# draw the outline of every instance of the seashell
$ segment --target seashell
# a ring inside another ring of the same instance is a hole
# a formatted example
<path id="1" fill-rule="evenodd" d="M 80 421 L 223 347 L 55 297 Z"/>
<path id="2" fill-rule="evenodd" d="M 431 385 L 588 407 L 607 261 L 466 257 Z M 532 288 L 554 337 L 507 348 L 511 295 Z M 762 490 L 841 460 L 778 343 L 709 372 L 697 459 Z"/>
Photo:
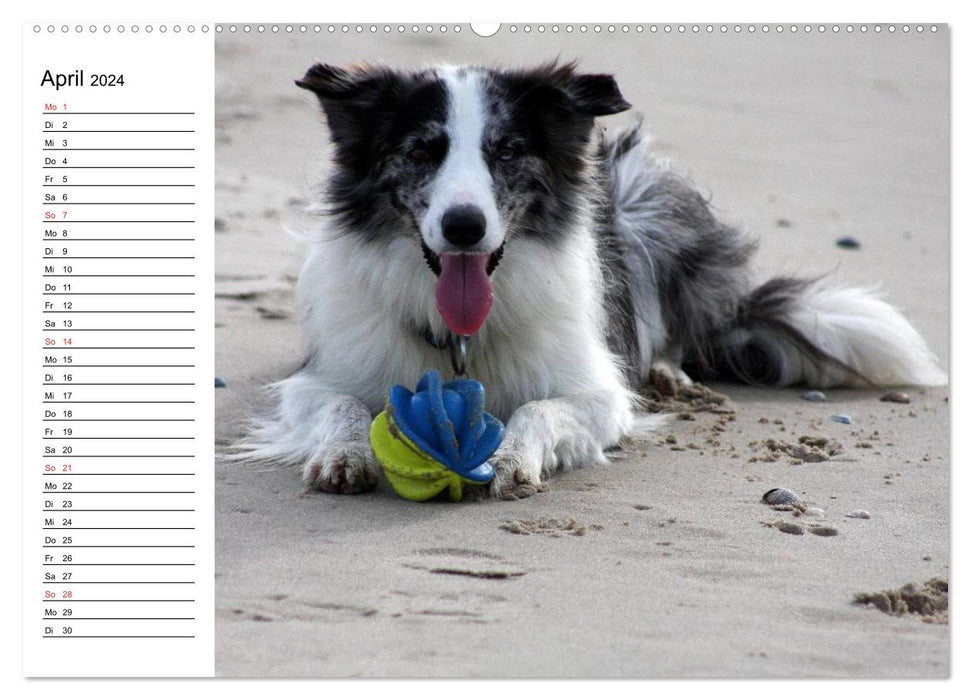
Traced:
<path id="1" fill-rule="evenodd" d="M 816 507 L 807 508 L 803 513 L 803 516 L 813 518 L 818 518 L 822 519 L 825 518 L 825 512 L 823 509 Z"/>
<path id="2" fill-rule="evenodd" d="M 836 246 L 846 249 L 859 249 L 861 244 L 858 240 L 850 236 L 846 236 L 841 238 L 836 241 Z"/>
<path id="3" fill-rule="evenodd" d="M 776 487 L 766 492 L 763 496 L 762 501 L 768 505 L 774 506 L 778 505 L 797 504 L 802 502 L 795 493 L 788 489 L 780 487 Z"/>
<path id="4" fill-rule="evenodd" d="M 868 511 L 860 509 L 849 512 L 844 516 L 850 518 L 866 519 L 870 519 L 872 517 Z"/>
<path id="5" fill-rule="evenodd" d="M 815 390 L 811 391 L 808 391 L 802 394 L 801 398 L 808 401 L 815 402 L 825 402 L 827 399 L 826 395 L 820 391 Z"/>
<path id="6" fill-rule="evenodd" d="M 228 387 L 226 383 L 223 379 L 219 377 L 215 377 L 215 387 L 213 388 L 223 388 Z"/>
<path id="7" fill-rule="evenodd" d="M 905 404 L 910 403 L 910 398 L 908 394 L 896 391 L 892 391 L 882 395 L 879 401 Z"/>
<path id="8" fill-rule="evenodd" d="M 832 416 L 831 415 L 831 419 L 836 422 L 844 424 L 852 424 L 852 419 L 849 415 L 845 414 L 836 414 Z"/>

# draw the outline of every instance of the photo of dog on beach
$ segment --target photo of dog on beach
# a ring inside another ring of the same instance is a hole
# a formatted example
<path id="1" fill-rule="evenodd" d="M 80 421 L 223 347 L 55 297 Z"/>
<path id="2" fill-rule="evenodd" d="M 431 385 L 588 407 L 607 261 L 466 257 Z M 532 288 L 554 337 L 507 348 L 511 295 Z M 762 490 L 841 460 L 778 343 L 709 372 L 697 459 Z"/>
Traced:
<path id="1" fill-rule="evenodd" d="M 238 25 L 215 36 L 215 326 L 216 668 L 225 677 L 427 678 L 944 677 L 951 673 L 947 591 L 951 563 L 950 248 L 950 46 L 947 28 L 775 25 L 675 26 L 632 24 L 505 24 L 491 37 L 478 36 L 468 25 Z M 505 431 L 476 478 L 439 489 L 402 491 L 387 454 L 417 468 L 447 464 L 415 439 L 421 383 L 437 372 L 439 394 L 456 452 L 465 453 L 463 410 L 471 406 L 502 422 Z M 454 409 L 446 385 L 467 387 L 475 380 L 485 394 Z"/>
<path id="2" fill-rule="evenodd" d="M 573 62 L 520 69 L 492 69 L 472 66 L 403 71 L 383 66 L 340 67 L 316 64 L 296 84 L 318 96 L 334 148 L 335 167 L 319 208 L 325 215 L 296 289 L 309 350 L 300 371 L 276 385 L 278 408 L 243 447 L 249 457 L 299 465 L 308 487 L 350 495 L 375 488 L 380 471 L 367 438 L 370 421 L 384 407 L 389 386 L 410 383 L 430 367 L 448 372 L 448 343 L 471 337 L 468 372 L 488 386 L 487 409 L 509 423 L 505 439 L 494 459 L 493 496 L 522 498 L 542 489 L 551 472 L 605 464 L 605 453 L 634 429 L 637 387 L 659 374 L 669 382 L 691 384 L 685 366 L 708 376 L 768 386 L 808 385 L 813 388 L 945 384 L 946 378 L 923 339 L 898 311 L 867 289 L 841 286 L 823 277 L 775 277 L 754 287 L 748 265 L 757 243 L 715 218 L 703 195 L 654 157 L 640 126 L 607 136 L 595 119 L 630 109 L 612 75 L 583 73 Z"/>

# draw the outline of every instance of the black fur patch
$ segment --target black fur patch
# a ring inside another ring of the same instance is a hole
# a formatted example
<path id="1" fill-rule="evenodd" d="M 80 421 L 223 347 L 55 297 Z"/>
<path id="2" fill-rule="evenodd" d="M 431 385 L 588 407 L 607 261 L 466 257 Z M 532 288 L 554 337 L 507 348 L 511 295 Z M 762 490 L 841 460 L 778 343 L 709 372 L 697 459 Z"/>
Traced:
<path id="1" fill-rule="evenodd" d="M 577 216 L 593 191 L 588 156 L 595 116 L 611 114 L 630 108 L 611 76 L 577 74 L 574 64 L 560 65 L 552 63 L 530 70 L 489 72 L 485 89 L 489 118 L 483 144 L 488 155 L 510 148 L 514 156 L 509 162 L 491 161 L 497 200 L 513 234 L 535 236 L 553 244 L 573 226 Z"/>
<path id="2" fill-rule="evenodd" d="M 406 73 L 380 67 L 340 68 L 316 64 L 296 84 L 315 93 L 324 111 L 336 151 L 335 171 L 328 184 L 326 194 L 332 210 L 347 231 L 371 240 L 393 232 L 417 232 L 415 212 L 427 206 L 427 196 L 424 190 L 434 176 L 436 159 L 440 161 L 449 146 L 444 130 L 447 113 L 447 96 L 444 84 L 431 70 Z M 428 152 L 427 161 L 414 157 L 419 148 Z"/>

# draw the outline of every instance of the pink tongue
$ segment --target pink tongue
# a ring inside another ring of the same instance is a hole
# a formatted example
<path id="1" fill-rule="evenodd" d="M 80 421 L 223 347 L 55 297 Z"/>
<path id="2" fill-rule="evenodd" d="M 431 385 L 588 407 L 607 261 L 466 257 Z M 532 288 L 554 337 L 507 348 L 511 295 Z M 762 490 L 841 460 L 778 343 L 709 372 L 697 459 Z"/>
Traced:
<path id="1" fill-rule="evenodd" d="M 492 287 L 486 269 L 490 256 L 489 252 L 481 254 L 442 254 L 440 260 L 442 269 L 437 281 L 436 292 L 436 302 L 438 310 L 452 333 L 456 335 L 472 335 L 481 327 L 491 308 L 493 297 Z"/>

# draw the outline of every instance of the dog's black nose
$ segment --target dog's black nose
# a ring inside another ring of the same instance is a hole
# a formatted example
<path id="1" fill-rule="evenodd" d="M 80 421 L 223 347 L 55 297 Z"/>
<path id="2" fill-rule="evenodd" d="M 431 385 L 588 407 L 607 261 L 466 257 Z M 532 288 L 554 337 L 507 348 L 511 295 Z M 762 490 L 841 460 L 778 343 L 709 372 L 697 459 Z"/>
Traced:
<path id="1" fill-rule="evenodd" d="M 458 246 L 471 246 L 483 238 L 485 234 L 486 221 L 483 213 L 477 206 L 466 204 L 451 207 L 447 209 L 442 217 L 442 231 L 446 240 Z"/>

